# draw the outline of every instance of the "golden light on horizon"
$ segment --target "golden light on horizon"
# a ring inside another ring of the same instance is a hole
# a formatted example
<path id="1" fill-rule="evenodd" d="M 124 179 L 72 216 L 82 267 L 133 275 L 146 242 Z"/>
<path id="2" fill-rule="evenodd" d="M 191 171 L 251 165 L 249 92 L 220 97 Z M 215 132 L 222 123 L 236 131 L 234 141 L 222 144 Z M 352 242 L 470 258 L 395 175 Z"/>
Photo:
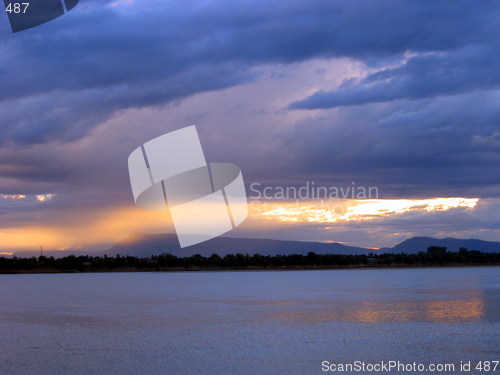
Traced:
<path id="1" fill-rule="evenodd" d="M 11 253 L 10 249 L 26 249 L 30 248 L 35 249 L 39 249 L 40 245 L 42 244 L 48 248 L 53 248 L 57 247 L 64 236 L 62 232 L 53 228 L 40 226 L 25 226 L 27 227 L 12 228 L 8 228 L 0 230 L 0 237 L 1 251 L 8 254 Z"/>
<path id="2" fill-rule="evenodd" d="M 175 232 L 168 210 L 161 211 L 145 210 L 134 207 L 119 207 L 98 212 L 93 209 L 79 211 L 78 215 L 67 214 L 42 225 L 30 225 L 14 227 L 5 227 L 0 230 L 0 251 L 8 253 L 19 250 L 38 249 L 42 245 L 47 249 L 73 249 L 90 245 L 113 244 L 125 239 L 130 233 L 171 233 Z M 436 198 L 419 200 L 400 199 L 392 200 L 381 199 L 377 200 L 347 200 L 286 202 L 280 201 L 258 202 L 250 202 L 249 217 L 244 225 L 253 230 L 269 229 L 283 224 L 320 223 L 338 223 L 375 220 L 394 217 L 407 213 L 423 213 L 442 212 L 457 208 L 469 210 L 476 208 L 479 198 Z M 325 227 L 332 229 L 333 225 Z"/>
<path id="3" fill-rule="evenodd" d="M 12 252 L 0 252 L 0 256 L 11 256 L 15 253 Z"/>
<path id="4" fill-rule="evenodd" d="M 447 211 L 455 208 L 474 209 L 480 198 L 468 198 L 454 197 L 452 198 L 412 199 L 375 199 L 353 200 L 332 200 L 316 202 L 283 202 L 271 204 L 265 203 L 261 203 L 253 205 L 254 213 L 256 209 L 259 215 L 266 219 L 276 219 L 283 222 L 292 222 L 328 223 L 370 220 L 412 212 L 428 212 Z"/>
<path id="5" fill-rule="evenodd" d="M 45 250 L 63 250 L 75 249 L 90 245 L 104 243 L 111 244 L 125 239 L 129 234 L 137 232 L 151 233 L 172 231 L 168 211 L 156 211 L 144 210 L 133 208 L 119 208 L 102 212 L 82 211 L 79 216 L 70 217 L 61 224 L 53 223 L 37 226 L 23 226 L 0 229 L 0 251 L 7 253 L 19 250 L 38 250 L 42 244 Z"/>

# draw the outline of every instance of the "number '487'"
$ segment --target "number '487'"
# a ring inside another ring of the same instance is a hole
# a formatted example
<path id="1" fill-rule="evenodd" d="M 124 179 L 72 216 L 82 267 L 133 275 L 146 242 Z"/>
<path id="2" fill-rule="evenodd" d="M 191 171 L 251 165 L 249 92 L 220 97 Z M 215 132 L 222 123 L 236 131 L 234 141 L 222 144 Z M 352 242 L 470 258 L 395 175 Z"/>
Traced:
<path id="1" fill-rule="evenodd" d="M 6 12 L 9 13 L 13 13 L 18 14 L 22 13 L 25 14 L 29 6 L 29 3 L 8 3 L 6 8 Z"/>

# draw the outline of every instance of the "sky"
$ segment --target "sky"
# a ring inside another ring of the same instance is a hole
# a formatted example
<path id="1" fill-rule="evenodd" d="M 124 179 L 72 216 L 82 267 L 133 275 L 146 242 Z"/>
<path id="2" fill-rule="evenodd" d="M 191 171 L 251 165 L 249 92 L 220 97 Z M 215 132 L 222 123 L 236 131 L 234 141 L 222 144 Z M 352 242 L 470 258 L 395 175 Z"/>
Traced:
<path id="1" fill-rule="evenodd" d="M 127 169 L 127 156 L 141 144 L 167 132 L 196 124 L 207 161 L 236 163 L 241 168 L 249 196 L 250 216 L 229 236 L 338 242 L 374 248 L 392 246 L 412 236 L 475 238 L 496 242 L 500 237 L 500 3 L 469 1 L 251 1 L 81 0 L 78 6 L 62 17 L 41 26 L 12 34 L 5 13 L 0 13 L 0 252 L 8 253 L 21 249 L 99 249 L 122 240 L 129 234 L 174 232 L 166 212 L 142 210 L 134 205 Z M 372 196 L 314 196 L 312 185 L 330 191 L 372 190 Z M 302 186 L 307 194 L 299 198 L 279 193 L 298 191 Z"/>

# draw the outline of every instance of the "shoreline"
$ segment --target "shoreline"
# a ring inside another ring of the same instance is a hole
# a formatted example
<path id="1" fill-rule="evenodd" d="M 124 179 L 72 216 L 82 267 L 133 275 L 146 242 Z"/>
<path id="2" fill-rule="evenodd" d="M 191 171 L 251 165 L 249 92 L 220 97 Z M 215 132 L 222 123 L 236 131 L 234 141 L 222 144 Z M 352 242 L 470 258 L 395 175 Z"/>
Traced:
<path id="1" fill-rule="evenodd" d="M 500 267 L 500 263 L 489 263 L 451 264 L 419 265 L 379 265 L 363 266 L 359 265 L 347 266 L 306 266 L 266 267 L 257 267 L 253 266 L 245 267 L 169 267 L 147 268 L 139 268 L 127 267 L 112 269 L 77 269 L 65 270 L 49 269 L 17 270 L 0 270 L 0 275 L 27 274 L 71 274 L 94 273 L 120 273 L 161 272 L 230 272 L 279 271 L 309 271 L 313 270 L 317 271 L 332 270 L 373 270 L 378 269 L 382 270 L 399 269 L 448 268 L 492 267 Z"/>

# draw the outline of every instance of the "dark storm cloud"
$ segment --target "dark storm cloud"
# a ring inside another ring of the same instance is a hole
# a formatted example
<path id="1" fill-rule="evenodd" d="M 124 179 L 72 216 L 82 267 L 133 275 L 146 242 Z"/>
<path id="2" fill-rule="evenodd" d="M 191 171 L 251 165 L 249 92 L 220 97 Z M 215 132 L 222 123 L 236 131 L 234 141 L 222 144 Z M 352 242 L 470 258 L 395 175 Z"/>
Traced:
<path id="1" fill-rule="evenodd" d="M 383 70 L 369 75 L 359 82 L 346 84 L 336 90 L 328 92 L 318 92 L 303 100 L 290 104 L 291 109 L 304 109 L 333 108 L 342 106 L 355 105 L 404 99 L 417 99 L 462 93 L 478 90 L 496 88 L 500 87 L 500 44 L 497 40 L 493 40 L 491 45 L 469 46 L 455 52 L 432 53 L 416 56 L 412 58 L 402 66 Z"/>
<path id="2" fill-rule="evenodd" d="M 417 48 L 422 45 L 417 40 L 410 38 L 406 39 L 406 49 L 411 52 L 394 67 L 382 67 L 358 81 L 349 80 L 339 87 L 331 91 L 319 91 L 306 98 L 290 104 L 290 109 L 322 109 L 406 99 L 419 99 L 470 92 L 477 90 L 500 88 L 500 36 L 497 31 L 500 27 L 500 8 L 489 9 L 489 14 L 483 14 L 478 18 L 477 8 L 470 2 L 466 7 L 463 2 L 457 7 L 443 2 L 438 5 L 443 7 L 443 18 L 437 24 L 422 14 L 416 13 L 415 20 L 425 23 L 430 22 L 435 28 L 427 48 Z M 464 11 L 460 18 L 466 21 L 465 29 L 449 23 L 450 10 L 454 12 Z M 449 43 L 449 38 L 440 39 L 450 31 L 449 27 L 458 27 L 455 43 Z M 421 36 L 425 41 L 428 36 L 423 28 Z M 365 62 L 370 63 L 371 59 L 367 58 Z M 389 35 L 386 40 L 393 40 Z M 392 61 L 386 60 L 388 66 Z M 381 36 L 377 31 L 374 35 Z M 473 13 L 467 15 L 468 10 Z"/>
<path id="3" fill-rule="evenodd" d="M 219 1 L 207 3 L 154 1 L 146 4 L 142 2 L 113 6 L 99 1 L 81 1 L 80 6 L 69 14 L 45 25 L 13 35 L 5 32 L 0 38 L 0 123 L 2 130 L 0 143 L 32 144 L 52 140 L 71 141 L 86 135 L 93 127 L 121 109 L 164 104 L 197 93 L 236 85 L 252 79 L 256 74 L 253 69 L 256 65 L 275 62 L 288 63 L 319 57 L 349 56 L 374 65 L 410 50 L 420 52 L 453 50 L 483 40 L 495 14 L 494 3 L 461 1 L 451 3 L 386 1 L 382 2 L 342 1 L 331 2 L 275 1 L 262 3 Z"/>

